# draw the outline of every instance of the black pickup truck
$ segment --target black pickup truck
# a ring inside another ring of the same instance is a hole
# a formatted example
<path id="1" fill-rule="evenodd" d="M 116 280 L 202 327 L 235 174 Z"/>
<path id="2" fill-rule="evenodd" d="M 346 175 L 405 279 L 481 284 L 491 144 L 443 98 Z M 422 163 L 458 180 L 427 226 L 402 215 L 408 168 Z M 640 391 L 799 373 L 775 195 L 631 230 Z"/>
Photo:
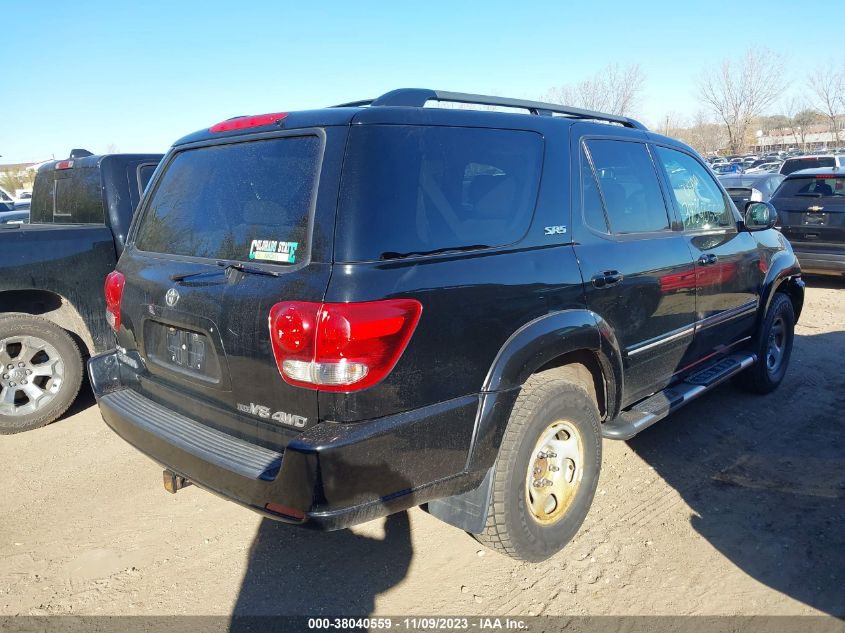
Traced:
<path id="1" fill-rule="evenodd" d="M 76 149 L 68 159 L 46 163 L 37 172 L 33 193 L 30 224 L 0 224 L 0 363 L 0 433 L 15 433 L 48 424 L 64 413 L 78 394 L 83 374 L 82 357 L 106 350 L 114 341 L 106 319 L 102 285 L 121 253 L 134 210 L 162 155 L 117 154 L 97 156 Z"/>

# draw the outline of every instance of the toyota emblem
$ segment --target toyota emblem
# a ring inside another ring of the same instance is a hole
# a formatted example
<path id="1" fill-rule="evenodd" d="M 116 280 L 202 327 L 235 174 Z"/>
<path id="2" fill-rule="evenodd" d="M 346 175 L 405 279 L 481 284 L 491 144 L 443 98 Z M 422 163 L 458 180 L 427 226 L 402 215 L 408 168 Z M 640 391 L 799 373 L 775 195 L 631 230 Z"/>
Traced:
<path id="1" fill-rule="evenodd" d="M 166 292 L 165 299 L 168 306 L 171 307 L 175 306 L 178 301 L 180 297 L 179 292 L 175 288 L 171 288 Z"/>

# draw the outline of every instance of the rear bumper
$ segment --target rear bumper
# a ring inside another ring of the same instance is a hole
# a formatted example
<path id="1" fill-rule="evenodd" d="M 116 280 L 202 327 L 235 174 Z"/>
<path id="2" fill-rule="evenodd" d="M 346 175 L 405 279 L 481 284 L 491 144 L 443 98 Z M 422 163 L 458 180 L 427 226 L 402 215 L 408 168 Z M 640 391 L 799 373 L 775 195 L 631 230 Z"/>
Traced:
<path id="1" fill-rule="evenodd" d="M 90 358 L 88 366 L 91 383 L 105 422 L 121 437 L 160 464 L 201 487 L 254 510 L 270 518 L 320 529 L 339 529 L 443 497 L 462 493 L 479 486 L 486 471 L 466 472 L 481 395 L 471 395 L 400 414 L 353 424 L 322 422 L 306 430 L 276 452 L 225 433 L 181 415 L 139 393 L 121 381 L 121 364 L 115 351 Z"/>
<path id="2" fill-rule="evenodd" d="M 808 250 L 802 250 L 800 246 L 793 243 L 793 249 L 801 267 L 802 272 L 806 274 L 845 274 L 845 245 L 840 253 L 821 252 Z"/>

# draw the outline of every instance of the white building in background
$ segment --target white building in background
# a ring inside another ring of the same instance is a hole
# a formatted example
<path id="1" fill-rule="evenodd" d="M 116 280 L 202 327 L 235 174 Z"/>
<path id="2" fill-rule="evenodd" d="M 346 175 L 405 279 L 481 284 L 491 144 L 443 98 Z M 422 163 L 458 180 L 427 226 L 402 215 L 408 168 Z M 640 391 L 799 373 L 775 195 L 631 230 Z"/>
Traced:
<path id="1" fill-rule="evenodd" d="M 839 131 L 838 138 L 823 125 L 814 125 L 802 135 L 801 128 L 791 129 L 787 128 L 765 131 L 758 131 L 755 136 L 755 143 L 752 149 L 756 152 L 798 150 L 805 151 L 830 151 L 845 146 L 845 131 Z"/>

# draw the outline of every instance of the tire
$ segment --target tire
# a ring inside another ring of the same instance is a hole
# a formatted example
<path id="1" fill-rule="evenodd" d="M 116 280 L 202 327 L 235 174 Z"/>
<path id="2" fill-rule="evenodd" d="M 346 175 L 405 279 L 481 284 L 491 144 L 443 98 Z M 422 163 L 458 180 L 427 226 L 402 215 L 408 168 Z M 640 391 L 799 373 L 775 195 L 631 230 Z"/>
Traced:
<path id="1" fill-rule="evenodd" d="M 601 441 L 600 420 L 596 404 L 583 384 L 561 376 L 559 369 L 534 375 L 526 382 L 516 402 L 506 428 L 495 467 L 492 494 L 485 531 L 475 537 L 482 544 L 516 559 L 537 562 L 548 558 L 562 549 L 574 536 L 584 521 L 596 491 L 601 465 Z M 576 459 L 569 460 L 566 455 L 577 455 Z M 560 470 L 552 471 L 555 463 Z"/>
<path id="2" fill-rule="evenodd" d="M 25 314 L 9 314 L 0 316 L 0 414 L 0 434 L 9 434 L 21 432 L 44 426 L 58 419 L 74 401 L 80 389 L 83 374 L 82 359 L 78 346 L 65 330 L 46 319 Z"/>
<path id="3" fill-rule="evenodd" d="M 741 388 L 752 393 L 765 394 L 771 393 L 780 385 L 787 371 L 793 345 L 795 318 L 792 303 L 785 294 L 777 292 L 773 298 L 752 350 L 757 355 L 758 361 L 736 377 L 735 383 Z"/>

